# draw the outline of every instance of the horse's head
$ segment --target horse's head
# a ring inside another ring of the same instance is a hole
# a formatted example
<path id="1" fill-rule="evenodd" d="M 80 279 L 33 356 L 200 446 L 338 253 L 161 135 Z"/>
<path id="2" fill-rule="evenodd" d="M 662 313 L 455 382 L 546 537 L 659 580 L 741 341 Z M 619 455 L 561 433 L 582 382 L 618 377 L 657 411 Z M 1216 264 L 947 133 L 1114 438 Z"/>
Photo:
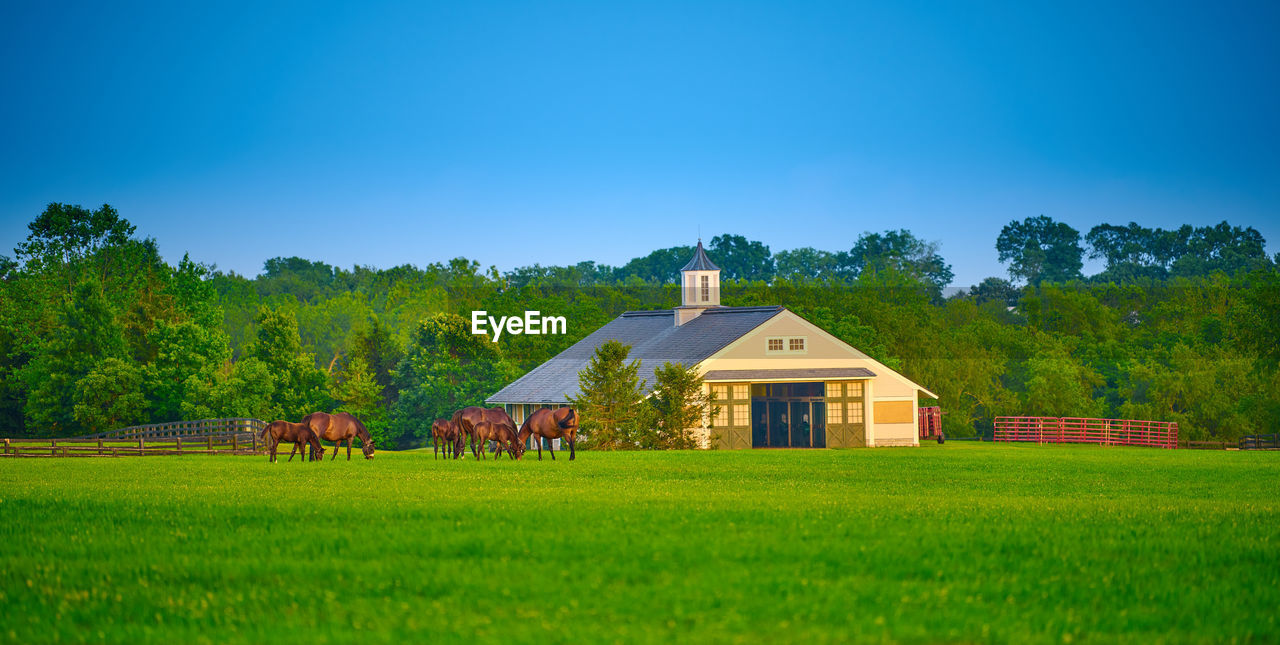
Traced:
<path id="1" fill-rule="evenodd" d="M 318 441 L 317 444 L 312 447 L 312 461 L 323 461 L 324 454 L 325 450 L 322 443 L 321 445 Z"/>
<path id="2" fill-rule="evenodd" d="M 372 441 L 362 441 L 362 453 L 366 459 L 373 459 L 374 457 L 375 448 Z"/>

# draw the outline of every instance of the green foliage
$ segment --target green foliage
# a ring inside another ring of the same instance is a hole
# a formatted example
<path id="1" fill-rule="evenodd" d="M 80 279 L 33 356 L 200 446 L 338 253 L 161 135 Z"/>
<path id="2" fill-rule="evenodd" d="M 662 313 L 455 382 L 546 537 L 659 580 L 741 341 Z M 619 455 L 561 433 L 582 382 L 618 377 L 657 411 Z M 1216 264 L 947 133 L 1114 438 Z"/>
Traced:
<path id="1" fill-rule="evenodd" d="M 891 267 L 897 271 L 911 276 L 915 281 L 928 285 L 935 301 L 941 299 L 942 290 L 950 284 L 954 276 L 951 268 L 938 253 L 938 243 L 921 240 L 906 229 L 882 233 L 863 233 L 849 254 L 850 262 L 854 274 Z"/>
<path id="2" fill-rule="evenodd" d="M 692 247 L 664 248 L 615 268 L 586 261 L 570 266 L 526 266 L 505 274 L 463 258 L 417 267 L 344 269 L 304 258 L 272 258 L 256 278 L 220 273 L 184 258 L 174 267 L 162 261 L 155 240 L 133 238 L 134 227 L 112 209 L 51 204 L 31 225 L 13 260 L 0 257 L 0 431 L 7 435 L 71 434 L 104 424 L 231 416 L 296 419 L 308 412 L 352 405 L 396 446 L 417 446 L 433 419 L 477 403 L 627 310 L 664 309 L 679 304 L 678 270 L 692 256 Z M 1070 228 L 1042 217 L 1009 224 L 998 242 L 1003 259 L 1028 287 L 992 277 L 945 303 L 937 296 L 949 269 L 936 247 L 903 230 L 863 234 L 848 251 L 784 250 L 772 255 L 765 244 L 732 234 L 712 237 L 708 255 L 723 267 L 722 302 L 727 305 L 784 305 L 842 340 L 938 393 L 945 431 L 955 436 L 989 432 L 995 415 L 1078 414 L 1179 421 L 1184 437 L 1231 440 L 1280 415 L 1280 275 L 1258 231 L 1226 224 L 1170 230 L 1100 224 L 1086 238 L 1092 255 L 1107 261 L 1106 271 L 1079 281 L 1080 237 Z M 470 334 L 466 322 L 474 308 L 500 316 L 535 310 L 569 319 L 568 334 L 553 336 L 504 335 L 498 344 Z M 653 447 L 663 443 L 650 405 L 640 405 L 635 420 L 611 423 L 617 445 Z M 370 405 L 364 369 L 377 387 L 377 403 Z"/>
<path id="3" fill-rule="evenodd" d="M 750 241 L 739 235 L 720 235 L 713 238 L 707 249 L 708 257 L 720 267 L 722 279 L 753 280 L 769 281 L 773 278 L 775 271 L 774 263 L 768 246 L 756 241 Z M 683 262 L 688 262 L 689 254 Z"/>
<path id="4" fill-rule="evenodd" d="M 1020 294 L 1019 290 L 1008 281 L 997 277 L 988 277 L 977 285 L 970 288 L 967 294 L 979 304 L 993 302 L 1007 306 L 1012 306 L 1016 304 Z"/>
<path id="5" fill-rule="evenodd" d="M 326 373 L 316 367 L 313 355 L 302 351 L 296 320 L 289 311 L 262 307 L 256 320 L 258 334 L 250 356 L 259 360 L 270 374 L 273 385 L 268 409 L 270 418 L 298 421 L 311 412 L 328 410 L 331 402 L 326 389 L 327 380 Z"/>
<path id="6" fill-rule="evenodd" d="M 143 371 L 133 362 L 117 358 L 107 358 L 77 382 L 74 409 L 75 418 L 86 433 L 98 433 L 141 423 L 147 419 L 148 400 L 143 391 Z"/>
<path id="7" fill-rule="evenodd" d="M 398 446 L 423 445 L 429 436 L 431 423 L 435 418 L 447 418 L 463 407 L 484 405 L 484 399 L 515 378 L 518 371 L 502 356 L 497 343 L 490 342 L 487 336 L 471 334 L 469 321 L 455 314 L 439 313 L 426 318 L 419 324 L 393 377 L 393 385 L 400 396 L 393 410 L 387 438 Z"/>
<path id="8" fill-rule="evenodd" d="M 669 449 L 691 449 L 697 447 L 697 438 L 689 431 L 694 428 L 703 427 L 712 409 L 711 396 L 704 392 L 704 381 L 697 368 L 666 362 L 655 370 L 655 379 L 653 392 L 649 400 L 653 407 L 655 424 L 651 437 L 646 437 L 652 445 L 641 445 L 646 448 Z"/>
<path id="9" fill-rule="evenodd" d="M 284 418 L 279 407 L 274 404 L 272 398 L 275 392 L 275 377 L 267 365 L 256 357 L 250 356 L 233 363 L 226 363 L 211 379 L 205 380 L 195 375 L 188 378 L 186 385 L 188 397 L 182 404 L 182 419 L 229 418 L 239 417 L 256 418 L 269 421 Z"/>
<path id="10" fill-rule="evenodd" d="M 355 356 L 348 361 L 341 371 L 331 375 L 330 394 L 339 405 L 337 411 L 349 412 L 360 420 L 371 433 L 375 445 L 387 446 L 391 444 L 387 426 L 387 413 L 383 404 L 383 388 L 379 385 L 369 367 L 362 357 Z"/>
<path id="11" fill-rule="evenodd" d="M 1079 232 L 1068 225 L 1041 215 L 1010 223 L 1003 228 L 996 243 L 999 261 L 1009 263 L 1011 276 L 1037 286 L 1041 281 L 1064 282 L 1080 278 L 1083 264 Z"/>
<path id="12" fill-rule="evenodd" d="M 585 368 L 579 373 L 580 391 L 578 396 L 568 400 L 580 415 L 580 431 L 584 447 L 605 450 L 633 449 L 656 443 L 645 435 L 653 427 L 648 407 L 643 401 L 647 382 L 638 376 L 640 360 L 626 361 L 631 347 L 615 340 L 608 340 L 599 346 Z"/>
<path id="13" fill-rule="evenodd" d="M 121 327 L 97 284 L 86 280 L 78 285 L 70 301 L 62 307 L 59 326 L 52 332 L 40 354 L 23 368 L 23 377 L 29 393 L 26 404 L 27 425 L 36 434 L 47 436 L 66 436 L 82 434 L 87 430 L 75 417 L 75 405 L 80 382 L 105 359 L 126 359 L 126 348 Z"/>

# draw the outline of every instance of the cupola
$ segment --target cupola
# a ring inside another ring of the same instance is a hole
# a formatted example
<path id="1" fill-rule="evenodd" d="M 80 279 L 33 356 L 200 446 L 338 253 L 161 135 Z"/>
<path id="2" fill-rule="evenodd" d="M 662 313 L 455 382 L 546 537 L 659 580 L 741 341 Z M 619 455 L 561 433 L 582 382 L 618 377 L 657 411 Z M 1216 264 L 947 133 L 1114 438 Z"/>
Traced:
<path id="1" fill-rule="evenodd" d="M 700 315 L 705 309 L 720 306 L 720 269 L 707 256 L 700 239 L 693 256 L 681 271 L 681 283 L 682 305 L 675 310 L 675 325 L 680 326 Z"/>

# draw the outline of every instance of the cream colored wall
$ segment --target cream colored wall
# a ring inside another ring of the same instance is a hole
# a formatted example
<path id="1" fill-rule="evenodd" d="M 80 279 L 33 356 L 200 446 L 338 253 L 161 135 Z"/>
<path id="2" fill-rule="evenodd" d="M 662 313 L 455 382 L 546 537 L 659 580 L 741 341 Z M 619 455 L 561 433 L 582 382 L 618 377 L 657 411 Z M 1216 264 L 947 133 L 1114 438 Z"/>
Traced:
<path id="1" fill-rule="evenodd" d="M 813 333 L 813 328 L 806 324 L 798 317 L 785 312 L 776 316 L 730 347 L 718 354 L 717 358 L 728 360 L 743 359 L 758 361 L 763 358 L 772 361 L 800 357 L 792 354 L 766 354 L 764 339 L 777 336 L 802 336 L 807 337 L 808 352 L 801 357 L 812 359 L 831 359 L 868 358 L 865 354 L 825 335 L 819 336 Z M 754 368 L 773 368 L 772 364 L 767 366 L 753 365 Z M 734 369 L 718 367 L 712 369 Z"/>
<path id="2" fill-rule="evenodd" d="M 912 383 L 856 349 L 852 348 L 788 311 L 784 312 L 700 364 L 703 373 L 714 370 L 794 369 L 817 368 L 866 368 L 876 375 L 867 381 L 866 432 L 868 446 L 918 445 L 918 430 L 915 422 L 887 424 L 877 423 L 874 417 L 874 400 L 911 400 L 914 410 L 918 408 L 918 391 Z M 803 354 L 767 354 L 766 338 L 802 336 L 806 338 L 807 352 Z"/>
<path id="3" fill-rule="evenodd" d="M 911 394 L 910 400 L 912 413 L 912 421 L 905 423 L 875 423 L 875 441 L 868 441 L 869 445 L 878 447 L 895 446 L 919 446 L 918 425 L 916 418 L 918 411 L 918 392 Z M 877 393 L 873 401 L 884 401 L 890 397 L 884 397 Z M 903 400 L 903 397 L 891 397 L 892 400 Z M 875 407 L 874 402 L 871 407 Z"/>

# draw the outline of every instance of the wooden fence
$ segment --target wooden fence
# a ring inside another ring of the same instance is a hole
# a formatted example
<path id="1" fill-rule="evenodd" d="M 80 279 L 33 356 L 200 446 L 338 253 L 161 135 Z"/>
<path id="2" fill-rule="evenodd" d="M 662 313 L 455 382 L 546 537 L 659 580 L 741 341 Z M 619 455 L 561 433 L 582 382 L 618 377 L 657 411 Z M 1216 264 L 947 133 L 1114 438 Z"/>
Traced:
<path id="1" fill-rule="evenodd" d="M 1244 450 L 1280 450 L 1280 434 L 1262 434 L 1258 435 L 1248 435 L 1240 439 L 1239 444 L 1239 449 Z"/>
<path id="2" fill-rule="evenodd" d="M 246 418 L 235 418 L 175 422 L 129 427 L 103 433 L 67 438 L 39 439 L 0 439 L 0 457 L 55 457 L 142 456 L 194 454 L 220 454 L 243 455 L 259 454 L 266 448 L 259 440 L 259 435 L 265 424 L 262 420 Z"/>
<path id="3" fill-rule="evenodd" d="M 1136 420 L 1041 417 L 997 417 L 995 423 L 994 440 L 1008 442 L 1065 443 L 1090 443 L 1106 445 L 1122 445 L 1176 448 L 1178 443 L 1178 426 L 1176 422 L 1167 422 Z"/>

